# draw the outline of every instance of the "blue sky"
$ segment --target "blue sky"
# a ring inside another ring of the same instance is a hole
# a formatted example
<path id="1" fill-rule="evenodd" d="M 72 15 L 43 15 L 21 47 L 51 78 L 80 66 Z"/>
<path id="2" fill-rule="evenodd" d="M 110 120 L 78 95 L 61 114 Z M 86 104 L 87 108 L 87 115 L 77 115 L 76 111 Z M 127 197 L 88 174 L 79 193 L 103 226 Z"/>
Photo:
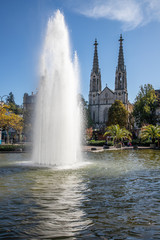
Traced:
<path id="1" fill-rule="evenodd" d="M 35 91 L 39 80 L 38 73 L 39 63 L 47 22 L 50 16 L 58 9 L 64 14 L 66 23 L 68 27 L 73 54 L 77 51 L 79 59 L 81 78 L 81 92 L 87 101 L 88 100 L 89 84 L 93 60 L 94 48 L 93 44 L 96 37 L 99 44 L 98 47 L 99 65 L 101 69 L 102 81 L 102 87 L 108 86 L 114 91 L 115 72 L 118 60 L 118 56 L 119 44 L 118 40 L 121 33 L 123 34 L 124 42 L 124 57 L 127 70 L 128 91 L 130 103 L 133 103 L 141 85 L 151 83 L 155 89 L 160 89 L 160 7 L 160 0 L 62 0 L 0 0 L 0 84 L 0 96 L 8 94 L 12 91 L 14 95 L 17 104 L 22 104 L 23 100 L 23 94 L 26 92 L 30 94 Z"/>

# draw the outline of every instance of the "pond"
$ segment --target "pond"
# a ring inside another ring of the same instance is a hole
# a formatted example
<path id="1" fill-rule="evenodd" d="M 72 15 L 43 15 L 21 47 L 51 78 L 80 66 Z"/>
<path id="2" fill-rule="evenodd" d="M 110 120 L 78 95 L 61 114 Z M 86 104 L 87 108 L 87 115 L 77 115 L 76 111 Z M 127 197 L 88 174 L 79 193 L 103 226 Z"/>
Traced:
<path id="1" fill-rule="evenodd" d="M 0 154 L 0 239 L 87 239 L 126 239 L 130 240 L 143 239 L 149 240 L 156 239 L 160 239 L 160 151 L 150 150 L 129 150 L 123 151 L 120 150 L 116 151 L 108 151 L 101 153 L 85 153 L 86 164 L 80 167 L 72 169 L 64 169 L 42 168 L 28 164 L 30 156 L 24 153 L 14 154 Z"/>

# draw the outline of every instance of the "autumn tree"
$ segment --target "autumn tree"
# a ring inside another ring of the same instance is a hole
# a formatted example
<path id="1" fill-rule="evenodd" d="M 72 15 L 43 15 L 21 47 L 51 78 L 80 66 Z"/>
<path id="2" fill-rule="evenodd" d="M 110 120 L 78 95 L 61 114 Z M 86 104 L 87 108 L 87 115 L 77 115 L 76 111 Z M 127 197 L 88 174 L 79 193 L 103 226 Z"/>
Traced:
<path id="1" fill-rule="evenodd" d="M 136 97 L 134 105 L 133 114 L 135 118 L 135 120 L 138 126 L 140 127 L 145 124 L 151 124 L 155 125 L 157 121 L 156 111 L 158 100 L 157 102 L 157 97 L 155 93 L 155 91 L 152 85 L 150 84 L 145 84 L 143 88 L 143 86 L 140 87 L 140 90 L 137 96 Z"/>
<path id="2" fill-rule="evenodd" d="M 6 131 L 7 135 L 7 143 L 9 143 L 9 131 L 11 128 L 15 130 L 20 134 L 23 128 L 23 118 L 18 115 L 17 115 L 9 110 L 9 106 L 4 104 L 0 106 L 0 128 L 4 129 Z"/>
<path id="3" fill-rule="evenodd" d="M 108 126 L 112 125 L 116 125 L 117 124 L 121 127 L 125 127 L 127 126 L 128 118 L 128 112 L 125 107 L 123 103 L 119 100 L 115 100 L 115 101 L 109 109 L 108 114 L 108 120 L 107 124 Z"/>
<path id="4" fill-rule="evenodd" d="M 86 136 L 87 140 L 90 140 L 92 138 L 93 134 L 93 128 L 91 127 L 89 128 L 87 128 L 86 131 Z"/>

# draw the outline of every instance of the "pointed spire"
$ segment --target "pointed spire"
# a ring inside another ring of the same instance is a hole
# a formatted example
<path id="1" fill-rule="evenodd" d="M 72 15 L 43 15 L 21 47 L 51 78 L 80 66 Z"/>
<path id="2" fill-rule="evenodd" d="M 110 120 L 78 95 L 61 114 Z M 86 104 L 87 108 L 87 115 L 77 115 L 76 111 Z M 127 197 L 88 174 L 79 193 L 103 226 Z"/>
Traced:
<path id="1" fill-rule="evenodd" d="M 118 70 L 124 71 L 125 68 L 124 63 L 123 47 L 123 42 L 124 38 L 123 40 L 122 35 L 121 33 L 119 41 L 120 43 L 119 51 L 118 64 Z"/>
<path id="2" fill-rule="evenodd" d="M 92 72 L 95 72 L 97 74 L 99 72 L 99 68 L 98 55 L 97 47 L 98 43 L 97 44 L 97 39 L 95 39 L 94 47 L 95 46 L 94 52 L 93 67 Z"/>

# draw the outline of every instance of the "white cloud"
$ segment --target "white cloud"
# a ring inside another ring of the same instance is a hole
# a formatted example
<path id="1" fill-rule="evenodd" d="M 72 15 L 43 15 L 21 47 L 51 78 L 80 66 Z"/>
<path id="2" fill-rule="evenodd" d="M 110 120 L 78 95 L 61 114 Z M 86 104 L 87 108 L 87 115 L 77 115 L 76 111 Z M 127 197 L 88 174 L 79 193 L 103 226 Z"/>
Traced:
<path id="1" fill-rule="evenodd" d="M 84 0 L 86 1 L 81 0 L 81 5 L 77 6 L 76 9 L 79 13 L 92 18 L 107 18 L 105 19 L 120 21 L 122 24 L 123 30 L 131 30 L 137 27 L 144 25 L 153 20 L 160 21 L 160 0 Z M 79 2 L 78 0 L 77 3 Z"/>

